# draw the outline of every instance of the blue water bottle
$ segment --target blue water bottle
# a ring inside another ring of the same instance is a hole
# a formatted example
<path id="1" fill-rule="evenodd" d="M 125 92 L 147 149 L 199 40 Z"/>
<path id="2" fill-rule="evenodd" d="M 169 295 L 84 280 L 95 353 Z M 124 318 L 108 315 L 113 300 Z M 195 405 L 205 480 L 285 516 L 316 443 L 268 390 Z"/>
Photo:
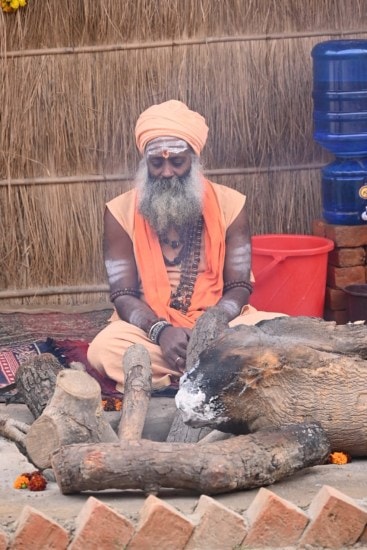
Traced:
<path id="1" fill-rule="evenodd" d="M 327 223 L 347 225 L 367 224 L 367 40 L 330 40 L 318 44 L 312 49 L 313 68 L 314 135 L 317 142 L 336 156 L 336 160 L 322 169 L 322 197 L 323 215 Z"/>

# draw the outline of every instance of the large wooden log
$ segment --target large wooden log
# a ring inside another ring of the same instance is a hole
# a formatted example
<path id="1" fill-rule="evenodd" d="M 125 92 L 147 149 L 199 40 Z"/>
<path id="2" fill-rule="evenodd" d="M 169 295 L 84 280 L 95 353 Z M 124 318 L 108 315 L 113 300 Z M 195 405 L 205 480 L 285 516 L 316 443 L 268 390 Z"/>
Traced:
<path id="1" fill-rule="evenodd" d="M 149 353 L 143 345 L 136 344 L 129 347 L 125 353 L 123 359 L 123 365 L 125 376 L 125 383 L 122 413 L 118 431 L 118 435 L 121 440 L 136 440 L 140 439 L 142 434 L 147 411 L 151 394 L 152 383 L 151 364 Z"/>
<path id="2" fill-rule="evenodd" d="M 264 320 L 253 326 L 239 325 L 226 331 L 226 339 L 229 344 L 232 340 L 234 345 L 249 346 L 268 346 L 302 344 L 315 350 L 331 352 L 351 356 L 357 355 L 367 360 L 367 325 L 362 323 L 351 323 L 344 325 L 338 325 L 334 322 L 328 322 L 318 318 L 299 316 L 301 317 L 280 317 L 269 320 Z"/>
<path id="3" fill-rule="evenodd" d="M 316 424 L 290 426 L 279 430 L 266 430 L 253 434 L 235 437 L 222 442 L 203 445 L 179 443 L 159 443 L 145 440 L 115 444 L 87 444 L 64 446 L 52 456 L 52 466 L 61 492 L 65 494 L 108 489 L 141 489 L 148 492 L 159 492 L 160 488 L 183 489 L 208 494 L 214 494 L 269 485 L 306 467 L 324 463 L 330 451 L 328 440 L 323 430 Z"/>
<path id="4" fill-rule="evenodd" d="M 228 327 L 228 323 L 226 317 L 222 311 L 216 307 L 212 307 L 207 310 L 198 320 L 192 332 L 188 346 L 186 362 L 186 371 L 191 370 L 199 358 L 201 352 L 210 346 Z M 210 433 L 211 429 L 203 427 L 197 428 L 190 426 L 184 422 L 181 411 L 179 409 L 174 418 L 167 438 L 167 442 L 177 442 L 194 443 L 205 437 Z"/>
<path id="5" fill-rule="evenodd" d="M 17 389 L 29 409 L 36 419 L 40 416 L 54 393 L 57 376 L 64 368 L 55 356 L 49 353 L 45 353 L 32 358 L 18 368 L 15 379 Z"/>
<path id="6" fill-rule="evenodd" d="M 367 456 L 367 361 L 363 359 L 367 341 L 367 326 L 362 325 L 345 327 L 345 331 L 331 328 L 329 323 L 310 319 L 311 325 L 319 327 L 312 338 L 314 346 L 296 345 L 297 338 L 291 338 L 291 328 L 285 331 L 284 338 L 277 337 L 277 344 L 263 348 L 265 341 L 258 338 L 258 327 L 243 327 L 239 330 L 229 331 L 207 350 L 203 352 L 194 368 L 181 379 L 180 389 L 176 397 L 176 403 L 183 413 L 184 421 L 196 427 L 206 426 L 236 433 L 248 430 L 252 432 L 272 426 L 280 427 L 290 423 L 315 421 L 321 424 L 330 438 L 332 449 L 345 451 L 354 456 Z M 296 326 L 301 341 L 306 342 L 306 321 L 288 318 L 287 327 Z M 324 341 L 323 349 L 335 347 L 339 352 L 316 351 Z M 345 342 L 348 355 L 341 355 L 341 341 Z M 280 326 L 285 329 L 284 319 L 280 318 Z M 347 339 L 353 338 L 354 333 L 356 337 L 354 344 Z M 271 320 L 273 328 L 277 322 Z"/>
<path id="7" fill-rule="evenodd" d="M 61 446 L 73 443 L 94 442 L 112 442 L 118 439 L 116 434 L 105 419 L 101 403 L 100 385 L 91 377 L 87 373 L 73 370 L 65 369 L 58 374 L 54 394 L 42 414 L 31 426 L 25 438 L 25 446 L 29 457 L 36 466 L 42 469 L 50 467 L 51 463 L 51 454 Z"/>

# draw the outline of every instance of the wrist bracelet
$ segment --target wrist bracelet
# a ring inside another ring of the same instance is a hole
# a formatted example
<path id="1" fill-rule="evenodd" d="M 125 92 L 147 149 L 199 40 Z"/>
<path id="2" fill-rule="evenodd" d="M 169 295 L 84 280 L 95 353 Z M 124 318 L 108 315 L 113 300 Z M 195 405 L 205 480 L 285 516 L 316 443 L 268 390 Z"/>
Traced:
<path id="1" fill-rule="evenodd" d="M 159 344 L 159 338 L 161 333 L 166 327 L 171 326 L 172 326 L 169 322 L 163 319 L 156 321 L 150 328 L 148 333 L 148 337 L 153 343 L 158 344 Z"/>

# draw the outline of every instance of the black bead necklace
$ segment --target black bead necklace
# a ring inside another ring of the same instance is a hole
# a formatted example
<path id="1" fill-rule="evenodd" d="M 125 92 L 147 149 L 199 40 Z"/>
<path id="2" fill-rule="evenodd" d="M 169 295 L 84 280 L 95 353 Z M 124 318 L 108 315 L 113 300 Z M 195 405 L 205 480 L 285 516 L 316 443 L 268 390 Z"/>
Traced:
<path id="1" fill-rule="evenodd" d="M 189 227 L 187 242 L 182 248 L 180 254 L 184 249 L 184 253 L 182 259 L 180 281 L 175 291 L 171 293 L 171 297 L 170 306 L 175 309 L 180 311 L 185 314 L 186 314 L 190 306 L 193 292 L 198 272 L 200 257 L 202 233 L 204 222 L 203 218 L 201 215 L 197 222 Z"/>

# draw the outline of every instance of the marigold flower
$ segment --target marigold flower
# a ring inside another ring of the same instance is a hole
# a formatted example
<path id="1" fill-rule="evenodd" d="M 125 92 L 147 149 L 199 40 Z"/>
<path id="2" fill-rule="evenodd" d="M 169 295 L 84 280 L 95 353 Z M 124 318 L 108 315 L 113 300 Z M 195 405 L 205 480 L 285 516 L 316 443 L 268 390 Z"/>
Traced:
<path id="1" fill-rule="evenodd" d="M 30 481 L 29 482 L 29 478 L 25 475 L 19 475 L 15 480 L 13 484 L 13 487 L 16 489 L 27 489 Z"/>
<path id="2" fill-rule="evenodd" d="M 104 411 L 121 411 L 122 407 L 122 400 L 115 397 L 108 397 L 102 400 L 102 407 Z"/>
<path id="3" fill-rule="evenodd" d="M 329 455 L 329 462 L 332 464 L 342 465 L 351 462 L 351 458 L 349 454 L 342 452 L 334 452 Z"/>
<path id="4" fill-rule="evenodd" d="M 0 0 L 0 7 L 4 12 L 9 13 L 15 12 L 17 10 L 21 7 L 22 7 L 26 6 L 27 2 L 27 0 Z"/>
<path id="5" fill-rule="evenodd" d="M 45 490 L 47 485 L 47 481 L 45 477 L 39 472 L 35 472 L 31 477 L 28 488 L 32 491 L 41 491 Z"/>
<path id="6" fill-rule="evenodd" d="M 41 491 L 45 489 L 47 485 L 47 480 L 40 471 L 36 470 L 36 471 L 30 473 L 26 472 L 18 476 L 14 482 L 13 487 L 16 489 L 28 489 L 32 491 Z"/>

